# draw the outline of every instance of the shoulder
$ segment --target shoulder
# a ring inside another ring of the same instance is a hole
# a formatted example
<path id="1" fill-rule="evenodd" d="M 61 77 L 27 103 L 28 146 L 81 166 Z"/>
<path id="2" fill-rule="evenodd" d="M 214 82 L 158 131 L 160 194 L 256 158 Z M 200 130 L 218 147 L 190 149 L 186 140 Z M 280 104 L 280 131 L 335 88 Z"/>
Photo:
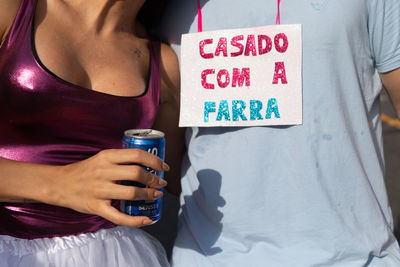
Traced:
<path id="1" fill-rule="evenodd" d="M 177 56 L 168 44 L 161 43 L 161 58 L 160 62 L 161 74 L 161 81 L 162 99 L 164 94 L 164 97 L 166 94 L 174 97 L 175 98 L 179 98 L 180 79 L 179 64 Z"/>
<path id="2" fill-rule="evenodd" d="M 1 43 L 3 42 L 11 27 L 15 17 L 18 11 L 21 1 L 22 0 L 0 0 L 0 33 Z"/>

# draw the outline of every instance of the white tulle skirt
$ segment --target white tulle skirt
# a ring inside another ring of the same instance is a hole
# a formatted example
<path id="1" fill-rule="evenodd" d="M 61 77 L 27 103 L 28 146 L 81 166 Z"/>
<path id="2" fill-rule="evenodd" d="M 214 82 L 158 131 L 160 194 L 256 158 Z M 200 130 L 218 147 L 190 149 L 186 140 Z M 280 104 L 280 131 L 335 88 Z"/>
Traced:
<path id="1" fill-rule="evenodd" d="M 169 266 L 167 258 L 163 247 L 157 240 L 142 230 L 133 228 L 119 226 L 111 229 L 103 229 L 96 232 L 72 236 L 48 238 L 42 238 L 30 240 L 16 238 L 8 236 L 0 235 L 0 267 L 110 267 L 123 267 L 127 266 L 138 267 L 160 267 Z"/>

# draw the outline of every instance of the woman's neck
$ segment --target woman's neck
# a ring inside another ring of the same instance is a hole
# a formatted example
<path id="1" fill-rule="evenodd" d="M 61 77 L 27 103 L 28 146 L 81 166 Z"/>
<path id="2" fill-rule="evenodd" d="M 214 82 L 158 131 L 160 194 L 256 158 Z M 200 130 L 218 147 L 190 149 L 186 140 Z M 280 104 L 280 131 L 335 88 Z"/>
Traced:
<path id="1" fill-rule="evenodd" d="M 67 7 L 73 12 L 76 13 L 77 19 L 81 20 L 84 25 L 81 25 L 91 31 L 93 30 L 98 34 L 108 34 L 114 32 L 131 32 L 135 30 L 137 21 L 136 18 L 139 11 L 145 2 L 145 0 L 62 0 Z"/>

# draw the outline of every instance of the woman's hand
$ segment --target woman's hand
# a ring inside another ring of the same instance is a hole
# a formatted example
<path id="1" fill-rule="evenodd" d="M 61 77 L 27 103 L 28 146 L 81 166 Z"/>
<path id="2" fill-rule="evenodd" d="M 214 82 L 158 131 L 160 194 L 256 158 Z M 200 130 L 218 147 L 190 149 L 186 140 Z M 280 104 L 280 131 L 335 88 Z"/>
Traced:
<path id="1" fill-rule="evenodd" d="M 152 222 L 149 218 L 142 216 L 131 216 L 123 213 L 111 206 L 111 199 L 122 200 L 154 200 L 162 196 L 162 192 L 158 191 L 159 188 L 166 186 L 167 182 L 155 175 L 143 169 L 139 164 L 153 169 L 157 171 L 168 171 L 169 167 L 160 158 L 140 149 L 112 149 L 108 150 L 104 150 L 93 156 L 83 161 L 64 166 L 60 166 L 58 175 L 54 176 L 49 183 L 49 189 L 47 198 L 50 200 L 50 204 L 67 207 L 83 213 L 94 214 L 102 217 L 116 224 L 136 227 L 150 224 Z M 148 188 L 142 188 L 117 184 L 116 181 L 126 180 L 138 182 L 148 186 Z"/>

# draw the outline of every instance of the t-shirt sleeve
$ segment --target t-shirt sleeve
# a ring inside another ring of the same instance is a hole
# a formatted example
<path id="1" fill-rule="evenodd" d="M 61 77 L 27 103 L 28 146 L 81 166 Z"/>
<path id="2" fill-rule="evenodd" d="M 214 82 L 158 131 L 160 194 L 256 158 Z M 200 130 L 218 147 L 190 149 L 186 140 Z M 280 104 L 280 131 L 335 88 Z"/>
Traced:
<path id="1" fill-rule="evenodd" d="M 390 71 L 395 69 L 400 68 L 400 0 L 368 0 L 368 27 L 370 44 L 377 70 L 382 73 Z"/>

